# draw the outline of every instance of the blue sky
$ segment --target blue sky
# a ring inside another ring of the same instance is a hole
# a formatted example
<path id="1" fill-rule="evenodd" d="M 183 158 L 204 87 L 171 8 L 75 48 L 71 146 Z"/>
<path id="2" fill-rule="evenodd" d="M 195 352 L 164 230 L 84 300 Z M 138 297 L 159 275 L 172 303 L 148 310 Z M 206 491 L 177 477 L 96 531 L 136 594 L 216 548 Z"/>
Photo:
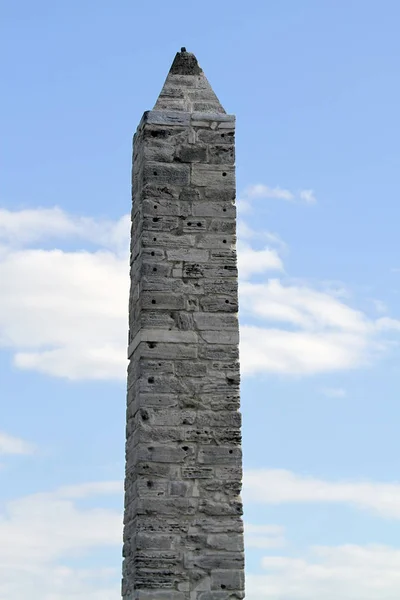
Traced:
<path id="1" fill-rule="evenodd" d="M 0 540 L 0 599 L 109 600 L 119 596 L 125 401 L 125 356 L 126 352 L 131 139 L 143 112 L 153 107 L 176 51 L 183 45 L 194 52 L 226 110 L 237 115 L 237 174 L 239 229 L 244 484 L 248 600 L 397 600 L 400 596 L 400 492 L 398 419 L 400 315 L 399 202 L 399 6 L 397 2 L 310 0 L 181 3 L 174 1 L 145 3 L 92 1 L 61 3 L 18 0 L 1 4 L 1 45 L 2 65 L 0 193 Z"/>

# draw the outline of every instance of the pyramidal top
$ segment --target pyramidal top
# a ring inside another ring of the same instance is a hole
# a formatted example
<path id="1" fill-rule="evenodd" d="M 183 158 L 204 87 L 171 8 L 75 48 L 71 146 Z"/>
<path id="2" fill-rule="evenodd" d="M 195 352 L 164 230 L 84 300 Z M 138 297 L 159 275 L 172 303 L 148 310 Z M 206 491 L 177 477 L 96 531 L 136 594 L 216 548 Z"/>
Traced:
<path id="1" fill-rule="evenodd" d="M 153 110 L 163 110 L 193 112 L 203 112 L 210 113 L 225 114 L 225 111 L 211 87 L 198 63 L 196 57 L 191 53 L 186 51 L 186 48 L 181 48 L 181 51 L 177 53 Z"/>

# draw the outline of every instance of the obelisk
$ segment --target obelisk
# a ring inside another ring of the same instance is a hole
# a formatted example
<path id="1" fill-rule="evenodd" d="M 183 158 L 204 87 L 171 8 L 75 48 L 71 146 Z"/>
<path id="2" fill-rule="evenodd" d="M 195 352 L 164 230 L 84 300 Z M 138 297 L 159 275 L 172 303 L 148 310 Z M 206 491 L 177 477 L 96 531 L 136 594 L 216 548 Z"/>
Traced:
<path id="1" fill-rule="evenodd" d="M 241 490 L 242 475 L 238 307 L 238 282 L 236 252 L 235 163 L 235 116 L 226 114 L 194 56 L 183 48 L 177 54 L 153 110 L 145 112 L 134 137 L 132 179 L 131 282 L 129 306 L 129 328 L 125 499 L 122 597 L 126 600 L 223 600 L 244 598 L 244 559 Z"/>

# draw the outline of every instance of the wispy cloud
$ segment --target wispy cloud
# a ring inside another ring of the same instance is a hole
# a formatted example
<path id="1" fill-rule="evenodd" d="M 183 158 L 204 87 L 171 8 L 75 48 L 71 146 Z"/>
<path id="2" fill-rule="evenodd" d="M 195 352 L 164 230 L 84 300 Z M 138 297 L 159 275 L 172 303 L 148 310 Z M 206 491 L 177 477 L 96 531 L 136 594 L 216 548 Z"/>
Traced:
<path id="1" fill-rule="evenodd" d="M 251 524 L 246 522 L 244 525 L 245 543 L 245 548 L 253 548 L 266 549 L 284 547 L 286 542 L 283 527 L 276 525 L 261 525 Z"/>
<path id="2" fill-rule="evenodd" d="M 321 389 L 321 393 L 325 396 L 331 398 L 343 398 L 347 396 L 347 394 L 346 390 L 342 388 L 337 388 L 327 387 Z"/>
<path id="3" fill-rule="evenodd" d="M 35 453 L 35 446 L 32 444 L 20 438 L 15 437 L 8 434 L 0 431 L 0 455 L 27 455 Z"/>
<path id="4" fill-rule="evenodd" d="M 308 476 L 298 475 L 290 471 L 285 470 L 265 469 L 244 471 L 244 501 L 250 503 L 280 504 L 295 503 L 314 503 L 345 504 L 360 509 L 370 511 L 385 518 L 400 519 L 400 482 L 388 483 L 369 481 L 329 481 Z"/>
<path id="5" fill-rule="evenodd" d="M 73 568 L 64 564 L 70 557 L 83 556 L 95 549 L 122 546 L 122 513 L 118 510 L 99 508 L 81 508 L 74 499 L 105 494 L 122 493 L 122 486 L 113 482 L 98 482 L 66 487 L 47 493 L 40 493 L 27 496 L 9 502 L 0 517 L 0 597 L 5 600 L 28 597 L 33 600 L 42 600 L 49 597 L 64 600 L 71 598 L 97 600 L 109 600 L 118 596 L 120 573 L 119 569 L 97 569 Z"/>
<path id="6" fill-rule="evenodd" d="M 262 184 L 255 184 L 247 187 L 243 195 L 248 198 L 272 198 L 286 200 L 290 201 L 294 200 L 295 196 L 290 190 L 279 187 L 281 186 L 270 187 L 266 185 Z"/>
<path id="7" fill-rule="evenodd" d="M 281 200 L 289 202 L 296 202 L 310 205 L 316 203 L 317 199 L 313 190 L 311 189 L 301 189 L 297 191 L 293 191 L 279 186 L 272 186 L 274 187 L 259 183 L 248 186 L 239 196 L 238 203 L 239 214 L 252 212 L 252 202 L 255 200 L 265 200 L 272 199 Z"/>
<path id="8" fill-rule="evenodd" d="M 400 321 L 388 318 L 371 319 L 361 311 L 351 307 L 334 294 L 321 291 L 305 285 L 297 285 L 283 284 L 279 279 L 271 279 L 265 282 L 243 281 L 239 289 L 242 315 L 241 342 L 242 370 L 244 374 L 256 374 L 262 372 L 275 372 L 291 374 L 313 374 L 354 368 L 369 364 L 390 347 L 385 338 L 386 333 L 399 331 Z M 252 324 L 247 324 L 251 318 Z"/>
<path id="9" fill-rule="evenodd" d="M 253 275 L 270 271 L 283 271 L 283 263 L 276 250 L 267 247 L 260 250 L 255 250 L 250 246 L 242 242 L 238 242 L 238 265 L 239 275 L 242 280 L 246 280 Z"/>
<path id="10" fill-rule="evenodd" d="M 400 549 L 381 545 L 348 545 L 338 546 L 313 546 L 303 557 L 279 556 L 265 556 L 261 562 L 266 574 L 257 574 L 248 573 L 246 577 L 246 591 L 252 600 L 273 600 L 280 598 L 295 600 L 348 600 L 397 600 L 400 596 Z"/>
<path id="11" fill-rule="evenodd" d="M 312 189 L 308 189 L 306 190 L 301 190 L 299 193 L 299 198 L 308 204 L 315 204 L 317 201 L 313 190 Z"/>

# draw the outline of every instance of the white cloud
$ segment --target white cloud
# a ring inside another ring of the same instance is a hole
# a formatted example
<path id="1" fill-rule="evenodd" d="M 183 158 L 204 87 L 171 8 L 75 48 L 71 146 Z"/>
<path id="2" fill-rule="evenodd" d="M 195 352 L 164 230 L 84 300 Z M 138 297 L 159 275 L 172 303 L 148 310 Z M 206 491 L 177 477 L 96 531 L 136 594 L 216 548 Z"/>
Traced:
<path id="1" fill-rule="evenodd" d="M 278 186 L 272 188 L 266 185 L 262 184 L 256 184 L 248 187 L 245 191 L 245 197 L 250 198 L 273 198 L 287 200 L 293 200 L 295 196 L 292 192 L 287 189 L 282 188 Z"/>
<path id="2" fill-rule="evenodd" d="M 335 547 L 321 546 L 312 548 L 305 558 L 295 558 L 287 556 L 265 556 L 261 564 L 267 573 L 259 575 L 251 574 L 246 575 L 246 597 L 250 600 L 275 600 L 279 598 L 286 600 L 371 600 L 397 600 L 400 596 L 400 550 L 386 546 L 370 545 L 363 546 L 351 545 L 344 545 Z"/>
<path id="3" fill-rule="evenodd" d="M 299 374 L 311 374 L 353 368 L 368 364 L 387 347 L 382 332 L 399 330 L 400 322 L 394 319 L 382 318 L 374 321 L 358 310 L 351 308 L 334 294 L 317 290 L 304 285 L 284 285 L 280 280 L 272 279 L 265 283 L 243 282 L 239 288 L 241 309 L 244 323 L 241 328 L 241 363 L 244 374 L 255 374 L 261 372 L 273 372 Z M 249 325 L 245 322 L 250 318 L 257 319 L 263 325 Z"/>
<path id="4" fill-rule="evenodd" d="M 400 519 L 400 483 L 385 483 L 362 481 L 328 481 L 296 474 L 286 470 L 245 470 L 244 477 L 244 501 L 250 503 L 280 504 L 289 503 L 338 503 L 373 512 L 378 515 L 387 518 Z"/>
<path id="5" fill-rule="evenodd" d="M 255 250 L 248 245 L 242 242 L 238 242 L 238 263 L 239 277 L 243 280 L 247 279 L 253 275 L 262 273 L 273 270 L 278 271 L 283 271 L 283 263 L 276 250 L 267 247 L 261 250 Z"/>
<path id="6" fill-rule="evenodd" d="M 347 393 L 345 389 L 341 388 L 331 388 L 327 387 L 329 388 L 323 388 L 321 389 L 321 393 L 326 396 L 332 398 L 343 398 L 347 396 Z"/>
<path id="7" fill-rule="evenodd" d="M 306 190 L 302 190 L 299 192 L 299 196 L 301 200 L 302 200 L 308 204 L 313 204 L 317 202 L 314 192 L 311 188 Z"/>
<path id="8" fill-rule="evenodd" d="M 92 242 L 99 245 L 103 248 L 126 254 L 129 247 L 130 223 L 130 215 L 125 215 L 117 221 L 74 216 L 68 214 L 58 207 L 48 209 L 40 208 L 15 211 L 0 209 L 0 243 L 5 243 L 12 247 L 19 247 L 46 239 L 55 239 L 59 240 L 75 238 Z"/>
<path id="9" fill-rule="evenodd" d="M 243 219 L 238 219 L 237 224 L 237 234 L 241 243 L 244 240 L 253 240 L 257 239 L 262 240 L 268 242 L 272 246 L 278 248 L 282 251 L 287 251 L 287 245 L 277 233 L 266 231 L 259 231 L 255 230 L 248 225 Z"/>
<path id="10" fill-rule="evenodd" d="M 384 314 L 388 312 L 388 309 L 386 305 L 383 301 L 373 299 L 372 302 L 375 308 L 376 312 L 380 314 Z"/>
<path id="11" fill-rule="evenodd" d="M 120 482 L 99 482 L 65 487 L 49 493 L 38 493 L 9 502 L 0 516 L 0 596 L 3 600 L 14 600 L 28 597 L 32 600 L 69 600 L 73 597 L 81 600 L 88 598 L 93 599 L 110 600 L 118 596 L 120 573 L 112 569 L 95 569 L 73 568 L 64 563 L 71 558 L 89 556 L 94 549 L 103 548 L 122 547 L 122 516 L 120 511 L 100 508 L 80 508 L 73 500 L 77 498 L 87 498 L 91 495 L 121 493 L 122 487 Z"/>
<path id="12" fill-rule="evenodd" d="M 251 548 L 266 549 L 283 547 L 286 543 L 284 533 L 284 528 L 277 525 L 260 525 L 252 524 L 245 522 L 244 526 L 245 548 Z"/>
<path id="13" fill-rule="evenodd" d="M 263 199 L 275 199 L 293 202 L 298 202 L 308 204 L 315 204 L 317 201 L 314 191 L 311 189 L 303 189 L 296 192 L 290 190 L 279 186 L 271 187 L 267 185 L 258 183 L 247 187 L 241 195 L 238 201 L 238 206 L 242 214 L 250 212 L 252 207 L 252 200 Z"/>
<path id="14" fill-rule="evenodd" d="M 101 379 L 124 378 L 126 367 L 127 314 L 129 281 L 128 272 L 128 262 L 126 258 L 108 250 L 71 252 L 21 249 L 6 252 L 0 259 L 0 345 L 15 349 L 15 364 L 21 368 L 34 369 L 47 374 L 73 379 L 90 378 Z"/>
<path id="15" fill-rule="evenodd" d="M 128 267 L 129 215 L 115 222 L 70 216 L 56 208 L 13 212 L 0 211 L 0 239 L 3 243 L 0 259 L 0 346 L 11 349 L 16 367 L 71 379 L 126 379 L 127 318 L 129 285 Z M 387 347 L 386 333 L 400 330 L 400 322 L 387 316 L 374 321 L 346 304 L 335 291 L 320 291 L 305 284 L 284 285 L 279 279 L 257 284 L 248 279 L 271 270 L 284 272 L 277 234 L 255 233 L 259 237 L 269 236 L 269 245 L 257 251 L 248 243 L 240 241 L 238 245 L 238 260 L 241 283 L 239 290 L 242 322 L 241 333 L 242 374 L 265 372 L 308 374 L 351 368 L 368 364 Z M 49 238 L 88 240 L 96 246 L 93 250 L 68 251 L 25 248 L 24 244 L 36 243 Z"/>
<path id="16" fill-rule="evenodd" d="M 27 455 L 35 453 L 35 446 L 32 444 L 20 438 L 15 437 L 8 434 L 0 431 L 0 455 Z"/>

